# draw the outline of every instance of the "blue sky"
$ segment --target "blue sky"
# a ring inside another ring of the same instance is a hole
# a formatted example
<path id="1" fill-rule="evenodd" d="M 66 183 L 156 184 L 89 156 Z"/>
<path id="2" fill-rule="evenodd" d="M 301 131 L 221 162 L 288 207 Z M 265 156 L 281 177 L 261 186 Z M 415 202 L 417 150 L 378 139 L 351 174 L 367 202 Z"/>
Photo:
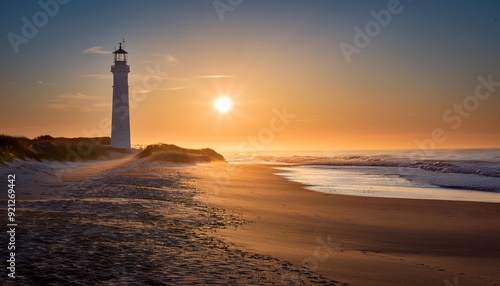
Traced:
<path id="1" fill-rule="evenodd" d="M 209 144 L 233 146 L 260 130 L 275 107 L 290 106 L 298 116 L 297 123 L 273 143 L 277 147 L 301 148 L 291 143 L 306 132 L 312 140 L 297 144 L 315 149 L 342 148 L 369 148 L 360 143 L 367 138 L 377 138 L 374 148 L 383 148 L 389 139 L 399 143 L 392 147 L 410 148 L 418 138 L 425 138 L 433 128 L 446 125 L 442 118 L 444 111 L 474 92 L 478 76 L 491 74 L 500 81 L 500 1 L 400 1 L 401 13 L 392 16 L 390 21 L 349 63 L 339 47 L 342 42 L 352 45 L 356 27 L 364 28 L 373 18 L 370 12 L 385 10 L 390 1 L 244 1 L 224 13 L 222 21 L 214 6 L 214 1 L 69 1 L 65 5 L 53 0 L 40 3 L 57 3 L 58 11 L 25 43 L 19 45 L 17 53 L 8 36 L 10 32 L 22 37 L 23 17 L 33 23 L 33 16 L 44 11 L 38 1 L 3 1 L 0 20 L 1 39 L 0 44 L 0 103 L 0 133 L 32 137 L 43 134 L 62 136 L 81 136 L 82 130 L 94 129 L 110 113 L 111 77 L 109 70 L 113 58 L 108 53 L 125 37 L 131 68 L 130 83 L 149 96 L 131 111 L 133 142 L 142 144 L 164 141 L 196 146 L 202 137 Z M 497 93 L 479 108 L 460 130 L 450 130 L 451 139 L 443 147 L 499 146 L 498 113 L 500 97 Z M 212 99 L 222 92 L 231 94 L 240 112 L 221 118 L 208 112 Z M 162 84 L 152 90 L 140 86 L 149 69 L 161 69 Z M 198 123 L 215 122 L 208 128 L 198 128 Z M 177 126 L 176 121 L 190 126 Z M 324 138 L 324 145 L 316 143 Z"/>

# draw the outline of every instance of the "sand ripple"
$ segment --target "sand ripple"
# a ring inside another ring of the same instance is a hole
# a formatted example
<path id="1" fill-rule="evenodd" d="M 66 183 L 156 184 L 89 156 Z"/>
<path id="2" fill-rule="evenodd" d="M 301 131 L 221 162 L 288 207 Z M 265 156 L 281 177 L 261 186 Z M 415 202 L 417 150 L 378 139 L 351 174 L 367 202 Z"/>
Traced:
<path id="1" fill-rule="evenodd" d="M 235 285 L 308 285 L 312 284 L 337 285 L 332 281 L 298 266 L 266 256 L 241 250 L 212 235 L 218 228 L 235 227 L 245 223 L 242 219 L 219 209 L 210 208 L 192 199 L 198 191 L 189 185 L 190 178 L 184 175 L 181 168 L 149 164 L 138 167 L 136 162 L 131 162 L 124 166 L 101 173 L 90 180 L 66 185 L 63 198 L 19 202 L 18 211 L 17 272 L 16 285 L 190 285 L 194 284 Z"/>

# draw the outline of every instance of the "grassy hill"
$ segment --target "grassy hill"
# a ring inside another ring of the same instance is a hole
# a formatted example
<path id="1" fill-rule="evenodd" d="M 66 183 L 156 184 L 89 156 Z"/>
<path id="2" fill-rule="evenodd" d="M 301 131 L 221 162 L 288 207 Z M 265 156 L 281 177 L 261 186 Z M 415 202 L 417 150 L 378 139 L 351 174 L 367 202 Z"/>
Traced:
<path id="1" fill-rule="evenodd" d="M 178 163 L 193 163 L 202 162 L 225 161 L 224 157 L 220 154 L 211 149 L 207 148 L 203 149 L 187 149 L 179 147 L 175 145 L 167 144 L 156 144 L 147 146 L 144 150 L 137 154 L 137 158 L 143 158 L 148 157 L 152 160 L 157 161 L 171 162 Z"/>
<path id="2" fill-rule="evenodd" d="M 55 138 L 48 135 L 41 136 L 31 139 L 24 137 L 17 137 L 5 135 L 0 135 L 0 164 L 11 161 L 15 158 L 23 160 L 29 159 L 40 160 L 68 161 L 93 160 L 115 157 L 117 153 L 127 154 L 131 154 L 131 150 L 110 147 L 111 137 L 101 137 L 89 138 L 85 137 L 75 138 L 67 138 L 61 137 Z M 223 156 L 211 149 L 206 148 L 197 150 L 181 148 L 175 145 L 165 144 L 148 145 L 144 150 L 137 154 L 137 158 L 148 158 L 152 160 L 158 161 L 180 163 L 190 163 L 220 161 L 225 161 Z"/>
<path id="3" fill-rule="evenodd" d="M 70 161 L 85 160 L 95 160 L 105 157 L 109 157 L 112 152 L 129 153 L 129 150 L 120 149 L 109 146 L 110 142 L 110 137 L 81 138 L 64 138 L 62 137 L 56 138 L 46 135 L 31 139 L 24 137 L 17 137 L 5 135 L 0 135 L 0 163 L 9 162 L 16 158 L 23 160 L 29 159 L 42 160 Z"/>

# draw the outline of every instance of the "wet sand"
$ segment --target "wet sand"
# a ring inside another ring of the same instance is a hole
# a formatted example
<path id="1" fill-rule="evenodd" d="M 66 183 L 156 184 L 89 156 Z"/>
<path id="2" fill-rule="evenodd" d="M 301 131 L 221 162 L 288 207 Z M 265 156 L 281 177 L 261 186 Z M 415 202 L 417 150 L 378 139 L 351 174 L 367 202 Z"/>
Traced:
<path id="1" fill-rule="evenodd" d="M 10 281 L 17 285 L 232 285 L 294 285 L 298 276 L 302 285 L 344 285 L 293 263 L 256 252 L 246 250 L 220 238 L 217 233 L 225 228 L 236 229 L 247 223 L 241 216 L 229 213 L 222 208 L 209 207 L 193 198 L 201 192 L 195 185 L 197 179 L 191 175 L 200 167 L 193 165 L 160 164 L 142 159 L 126 158 L 122 160 L 87 162 L 82 164 L 58 166 L 54 167 L 51 162 L 19 162 L 0 168 L 1 176 L 11 173 L 16 174 L 16 220 L 18 224 L 16 234 L 16 279 Z M 7 271 L 3 266 L 0 281 L 7 281 Z M 0 237 L 0 245 L 7 245 L 7 236 Z M 0 223 L 6 225 L 6 216 L 2 216 Z M 2 261 L 7 260 L 7 253 L 3 252 Z"/>
<path id="2" fill-rule="evenodd" d="M 267 255 L 307 267 L 325 276 L 354 285 L 500 285 L 500 204 L 488 203 L 379 198 L 323 194 L 304 189 L 302 185 L 288 181 L 277 175 L 270 166 L 260 166 L 217 164 L 205 164 L 191 170 L 197 178 L 195 185 L 203 192 L 196 197 L 207 205 L 227 210 L 236 216 L 240 216 L 249 223 L 237 228 L 229 228 L 217 232 L 221 238 L 247 250 Z M 297 282 L 301 279 L 296 277 L 289 280 Z"/>
<path id="3" fill-rule="evenodd" d="M 31 285 L 35 283 L 46 283 L 84 285 L 96 284 L 159 285 L 191 284 L 310 285 L 481 285 L 500 285 L 500 204 L 357 197 L 316 193 L 276 175 L 270 166 L 236 166 L 228 164 L 174 165 L 126 158 L 52 167 L 46 162 L 19 162 L 0 169 L 0 174 L 16 173 L 16 191 L 20 200 L 17 206 L 18 230 L 16 256 L 19 264 L 16 285 Z M 5 236 L 0 236 L 2 246 L 7 242 Z"/>

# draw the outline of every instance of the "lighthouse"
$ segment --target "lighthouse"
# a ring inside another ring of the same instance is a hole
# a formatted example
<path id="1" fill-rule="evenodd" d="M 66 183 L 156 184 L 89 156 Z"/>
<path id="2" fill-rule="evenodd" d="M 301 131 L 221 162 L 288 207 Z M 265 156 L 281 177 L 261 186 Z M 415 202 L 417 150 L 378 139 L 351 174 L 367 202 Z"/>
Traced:
<path id="1" fill-rule="evenodd" d="M 130 72 L 130 68 L 127 64 L 127 52 L 122 47 L 122 43 L 119 44 L 119 49 L 114 51 L 114 65 L 111 66 L 111 71 L 113 74 L 113 90 L 112 113 L 111 143 L 111 147 L 131 149 L 130 130 L 129 103 L 129 98 L 128 73 Z"/>

